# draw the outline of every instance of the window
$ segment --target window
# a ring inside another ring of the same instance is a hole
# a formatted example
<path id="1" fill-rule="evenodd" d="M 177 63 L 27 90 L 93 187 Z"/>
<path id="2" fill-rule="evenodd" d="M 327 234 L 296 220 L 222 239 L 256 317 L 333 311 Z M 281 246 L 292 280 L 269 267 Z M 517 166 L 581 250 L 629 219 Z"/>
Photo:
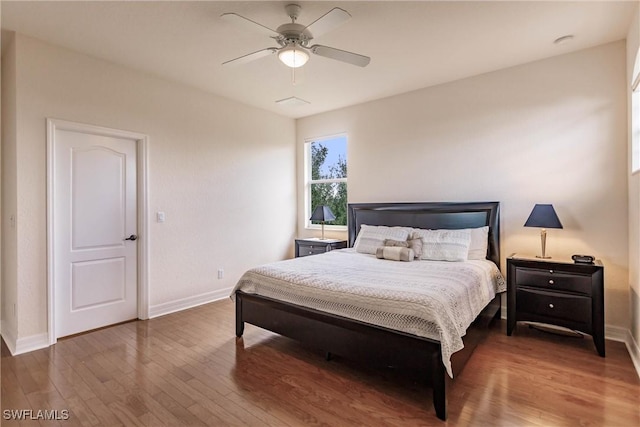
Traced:
<path id="1" fill-rule="evenodd" d="M 347 135 L 337 135 L 305 141 L 305 169 L 306 183 L 305 206 L 306 228 L 319 228 L 318 223 L 308 220 L 317 205 L 328 205 L 337 219 L 327 223 L 329 229 L 345 229 L 347 224 Z"/>

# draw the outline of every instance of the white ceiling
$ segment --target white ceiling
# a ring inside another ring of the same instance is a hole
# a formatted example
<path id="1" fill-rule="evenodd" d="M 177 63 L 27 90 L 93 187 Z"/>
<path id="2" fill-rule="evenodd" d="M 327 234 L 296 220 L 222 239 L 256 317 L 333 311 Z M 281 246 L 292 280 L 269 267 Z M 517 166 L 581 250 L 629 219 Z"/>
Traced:
<path id="1" fill-rule="evenodd" d="M 308 24 L 337 5 L 353 15 L 349 22 L 318 38 L 313 42 L 370 56 L 372 61 L 365 69 L 314 55 L 296 74 L 297 84 L 293 85 L 291 71 L 272 55 L 241 66 L 223 67 L 222 62 L 276 44 L 269 38 L 220 19 L 221 13 L 236 12 L 273 29 L 289 21 L 283 6 L 294 1 L 224 2 L 204 1 L 108 2 L 32 2 L 3 0 L 1 6 L 2 29 L 16 31 L 93 56 L 156 75 L 283 115 L 297 118 L 381 98 L 626 38 L 632 13 L 637 13 L 637 1 L 591 1 L 569 2 L 547 1 L 468 1 L 379 1 L 375 2 L 295 1 L 303 7 L 298 23 Z M 309 105 L 295 107 L 278 106 L 274 101 L 292 96 L 309 101 Z M 552 42 L 567 33 L 575 36 L 572 42 L 557 45 Z"/>

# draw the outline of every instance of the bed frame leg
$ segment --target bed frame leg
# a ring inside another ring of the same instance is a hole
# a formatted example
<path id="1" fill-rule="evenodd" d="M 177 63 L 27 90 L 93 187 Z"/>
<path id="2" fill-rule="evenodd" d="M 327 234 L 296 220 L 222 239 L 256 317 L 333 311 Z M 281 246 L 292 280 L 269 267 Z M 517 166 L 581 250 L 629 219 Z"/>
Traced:
<path id="1" fill-rule="evenodd" d="M 236 312 L 236 335 L 238 338 L 242 337 L 244 330 L 244 323 L 242 319 L 242 300 L 240 296 L 236 295 L 236 306 L 235 304 Z"/>
<path id="2" fill-rule="evenodd" d="M 447 418 L 446 397 L 446 387 L 445 376 L 446 374 L 440 352 L 437 352 L 432 359 L 432 378 L 433 398 L 433 402 L 437 417 L 445 422 Z"/>
<path id="3" fill-rule="evenodd" d="M 331 361 L 332 357 L 332 356 L 331 352 L 326 352 L 325 355 L 325 360 L 327 361 Z"/>

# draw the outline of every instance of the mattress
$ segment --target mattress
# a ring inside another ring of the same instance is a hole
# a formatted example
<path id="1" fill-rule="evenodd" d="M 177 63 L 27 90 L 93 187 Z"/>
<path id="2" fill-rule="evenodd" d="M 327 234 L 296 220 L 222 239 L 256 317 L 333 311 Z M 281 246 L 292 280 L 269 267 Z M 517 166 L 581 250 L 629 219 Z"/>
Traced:
<path id="1" fill-rule="evenodd" d="M 439 341 L 441 345 L 442 359 L 448 374 L 452 376 L 450 357 L 453 353 L 463 348 L 463 338 L 468 327 L 483 309 L 497 294 L 506 290 L 506 283 L 497 266 L 489 260 L 472 260 L 457 262 L 419 260 L 408 262 L 379 259 L 372 255 L 358 253 L 351 249 L 342 249 L 323 254 L 292 259 L 268 264 L 248 270 L 239 280 L 231 296 L 233 300 L 236 291 L 260 295 L 379 326 Z"/>

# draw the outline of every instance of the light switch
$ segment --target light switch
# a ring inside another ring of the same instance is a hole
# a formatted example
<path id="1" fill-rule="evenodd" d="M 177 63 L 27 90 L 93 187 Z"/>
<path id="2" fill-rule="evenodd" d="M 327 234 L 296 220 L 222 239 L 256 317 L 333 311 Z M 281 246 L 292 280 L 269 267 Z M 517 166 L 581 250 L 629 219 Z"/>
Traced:
<path id="1" fill-rule="evenodd" d="M 157 221 L 158 223 L 162 223 L 165 222 L 165 212 L 161 211 L 158 211 L 157 214 Z"/>

